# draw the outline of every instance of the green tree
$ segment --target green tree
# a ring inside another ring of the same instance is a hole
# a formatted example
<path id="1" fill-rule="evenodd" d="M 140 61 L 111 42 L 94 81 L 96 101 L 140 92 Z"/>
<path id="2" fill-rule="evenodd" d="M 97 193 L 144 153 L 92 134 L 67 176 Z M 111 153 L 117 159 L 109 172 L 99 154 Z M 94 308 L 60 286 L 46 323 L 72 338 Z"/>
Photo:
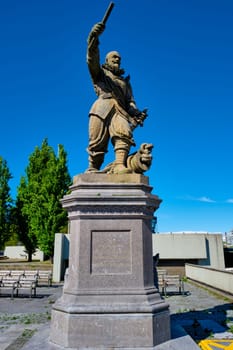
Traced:
<path id="1" fill-rule="evenodd" d="M 29 224 L 29 218 L 28 214 L 30 199 L 28 188 L 25 177 L 22 177 L 18 189 L 16 201 L 16 206 L 13 208 L 12 213 L 13 221 L 15 225 L 18 238 L 25 247 L 25 251 L 27 252 L 28 256 L 28 262 L 32 261 L 32 256 L 38 247 L 38 244 L 36 236 Z"/>
<path id="2" fill-rule="evenodd" d="M 10 216 L 12 201 L 10 194 L 9 180 L 13 177 L 12 176 L 7 165 L 7 162 L 0 155 L 0 248 L 3 249 L 4 247 L 5 242 L 9 239 L 10 233 Z"/>
<path id="3" fill-rule="evenodd" d="M 52 147 L 48 145 L 47 138 L 42 143 L 41 149 L 37 146 L 29 158 L 29 164 L 26 170 L 26 176 L 22 178 L 18 192 L 17 202 L 19 213 L 21 213 L 22 225 L 26 225 L 29 241 L 37 246 L 49 257 L 53 258 L 54 242 L 55 233 L 60 231 L 67 223 L 67 213 L 63 209 L 59 200 L 67 193 L 71 180 L 67 166 L 67 156 L 63 146 L 61 145 L 58 146 L 58 152 L 57 157 Z M 21 236 L 21 241 L 25 244 L 25 238 Z"/>

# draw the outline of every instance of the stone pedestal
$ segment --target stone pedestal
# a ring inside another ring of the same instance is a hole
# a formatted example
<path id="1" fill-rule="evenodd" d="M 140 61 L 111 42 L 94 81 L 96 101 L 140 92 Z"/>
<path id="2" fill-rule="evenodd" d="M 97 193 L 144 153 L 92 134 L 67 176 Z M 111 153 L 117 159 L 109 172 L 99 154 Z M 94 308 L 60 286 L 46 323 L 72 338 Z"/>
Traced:
<path id="1" fill-rule="evenodd" d="M 161 298 L 153 283 L 152 242 L 151 223 L 154 211 L 159 207 L 161 200 L 151 193 L 152 188 L 148 184 L 148 178 L 138 174 L 127 175 L 84 174 L 74 177 L 74 183 L 71 189 L 71 193 L 63 198 L 63 207 L 68 210 L 71 236 L 70 243 L 69 267 L 65 280 L 63 295 L 54 305 L 52 312 L 52 318 L 50 338 L 51 343 L 56 344 L 63 348 L 76 349 L 104 349 L 151 348 L 170 339 L 170 322 L 168 306 Z"/>

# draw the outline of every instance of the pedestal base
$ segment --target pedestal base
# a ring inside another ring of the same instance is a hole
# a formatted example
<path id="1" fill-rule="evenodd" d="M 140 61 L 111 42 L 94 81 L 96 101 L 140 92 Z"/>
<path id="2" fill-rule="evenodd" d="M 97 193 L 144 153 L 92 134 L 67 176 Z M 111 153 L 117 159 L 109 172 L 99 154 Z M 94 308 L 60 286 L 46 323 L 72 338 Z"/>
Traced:
<path id="1" fill-rule="evenodd" d="M 56 343 L 65 348 L 79 349 L 86 348 L 102 349 L 117 348 L 132 348 L 153 347 L 154 345 L 162 343 L 168 340 L 169 336 L 168 330 L 170 326 L 168 312 L 163 312 L 156 314 L 88 314 L 84 315 L 78 314 L 69 314 L 54 310 L 51 337 Z"/>
<path id="2" fill-rule="evenodd" d="M 106 175 L 88 174 L 76 177 L 71 194 L 63 198 L 63 206 L 68 209 L 71 229 L 69 271 L 66 278 L 62 297 L 55 303 L 52 312 L 52 319 L 50 341 L 66 349 L 127 349 L 152 348 L 156 345 L 164 342 L 170 339 L 170 320 L 168 307 L 153 284 L 152 242 L 151 223 L 154 211 L 158 208 L 161 201 L 157 196 L 151 194 L 151 188 L 146 177 L 139 175 Z"/>

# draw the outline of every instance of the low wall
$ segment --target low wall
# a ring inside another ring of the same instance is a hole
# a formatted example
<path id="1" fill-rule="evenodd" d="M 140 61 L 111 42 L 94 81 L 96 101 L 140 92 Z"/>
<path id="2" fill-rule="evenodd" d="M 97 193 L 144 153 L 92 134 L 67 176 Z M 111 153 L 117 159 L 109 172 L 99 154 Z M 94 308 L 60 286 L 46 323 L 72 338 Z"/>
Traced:
<path id="1" fill-rule="evenodd" d="M 206 267 L 189 264 L 185 264 L 185 271 L 186 277 L 196 281 L 202 283 L 230 294 L 233 294 L 233 272 L 228 270 L 211 268 L 212 267 Z"/>
<path id="2" fill-rule="evenodd" d="M 53 281 L 55 282 L 59 282 L 64 279 L 65 271 L 68 266 L 69 252 L 69 243 L 70 235 L 68 234 L 56 233 L 55 236 L 54 252 L 53 271 Z"/>

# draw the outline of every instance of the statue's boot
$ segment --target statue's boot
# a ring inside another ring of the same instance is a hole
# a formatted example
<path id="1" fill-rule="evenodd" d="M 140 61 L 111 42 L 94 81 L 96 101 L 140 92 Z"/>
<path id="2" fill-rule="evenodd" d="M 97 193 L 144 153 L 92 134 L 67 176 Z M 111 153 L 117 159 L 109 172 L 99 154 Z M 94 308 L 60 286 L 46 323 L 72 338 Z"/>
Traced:
<path id="1" fill-rule="evenodd" d="M 124 174 L 131 173 L 131 170 L 129 169 L 125 166 L 127 157 L 128 155 L 128 150 L 122 149 L 119 149 L 115 150 L 115 158 L 113 172 L 115 174 Z"/>
<path id="2" fill-rule="evenodd" d="M 86 169 L 85 173 L 95 173 L 99 172 L 99 170 L 93 167 L 91 167 L 89 166 L 87 170 Z"/>
<path id="3" fill-rule="evenodd" d="M 95 173 L 99 172 L 99 170 L 104 160 L 104 152 L 89 152 L 89 159 L 88 157 L 89 162 L 89 166 L 85 173 Z"/>

